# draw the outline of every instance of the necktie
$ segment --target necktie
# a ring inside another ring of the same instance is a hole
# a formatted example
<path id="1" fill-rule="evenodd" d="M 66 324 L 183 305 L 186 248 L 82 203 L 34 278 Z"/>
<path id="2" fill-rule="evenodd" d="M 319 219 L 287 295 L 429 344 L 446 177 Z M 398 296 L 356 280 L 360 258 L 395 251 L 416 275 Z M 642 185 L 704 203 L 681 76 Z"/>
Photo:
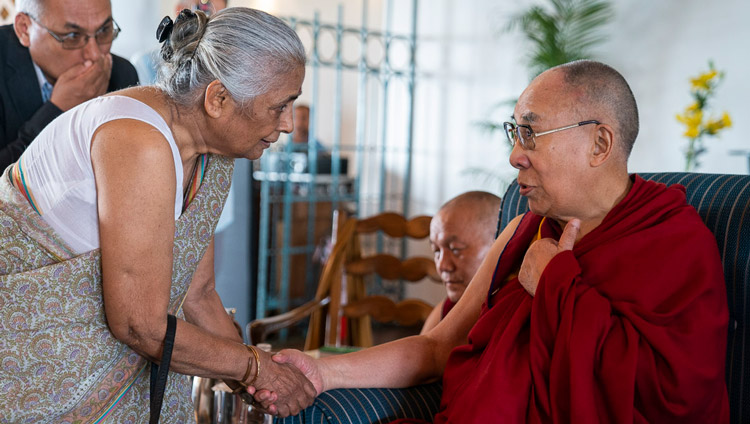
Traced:
<path id="1" fill-rule="evenodd" d="M 48 82 L 44 82 L 41 89 L 42 91 L 42 97 L 43 103 L 44 103 L 48 102 L 51 97 L 51 95 L 53 90 L 53 86 Z"/>

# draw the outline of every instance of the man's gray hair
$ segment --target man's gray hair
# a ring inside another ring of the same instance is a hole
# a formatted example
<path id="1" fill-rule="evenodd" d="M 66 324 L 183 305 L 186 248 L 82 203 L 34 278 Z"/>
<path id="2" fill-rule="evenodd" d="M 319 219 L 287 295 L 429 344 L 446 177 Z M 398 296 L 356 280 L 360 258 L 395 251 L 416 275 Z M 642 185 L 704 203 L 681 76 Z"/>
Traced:
<path id="1" fill-rule="evenodd" d="M 17 3 L 17 12 L 24 13 L 33 16 L 36 18 L 40 17 L 43 13 L 46 5 L 46 0 L 19 0 Z"/>
<path id="2" fill-rule="evenodd" d="M 244 107 L 257 96 L 270 90 L 278 77 L 305 66 L 306 57 L 302 43 L 296 33 L 280 19 L 259 10 L 241 7 L 223 9 L 209 18 L 201 12 L 184 13 L 176 20 L 171 36 L 162 47 L 156 84 L 181 105 L 192 105 L 201 97 L 206 86 L 214 80 L 219 80 L 226 88 L 234 100 Z"/>
<path id="3" fill-rule="evenodd" d="M 25 13 L 34 17 L 37 18 L 41 17 L 44 13 L 46 7 L 49 0 L 17 0 L 16 3 L 16 10 L 21 13 Z M 78 0 L 81 1 L 86 1 L 84 0 Z M 111 4 L 111 0 L 109 3 Z"/>

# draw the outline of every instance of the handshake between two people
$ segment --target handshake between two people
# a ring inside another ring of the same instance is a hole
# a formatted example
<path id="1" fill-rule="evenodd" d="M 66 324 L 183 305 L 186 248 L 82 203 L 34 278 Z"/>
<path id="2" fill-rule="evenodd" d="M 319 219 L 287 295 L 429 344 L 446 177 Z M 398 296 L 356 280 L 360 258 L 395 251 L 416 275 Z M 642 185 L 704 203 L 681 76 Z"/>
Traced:
<path id="1" fill-rule="evenodd" d="M 319 360 L 297 350 L 285 349 L 269 358 L 267 352 L 265 360 L 261 358 L 263 369 L 262 375 L 248 387 L 247 393 L 253 395 L 254 402 L 269 413 L 282 416 L 294 415 L 312 404 L 316 396 L 326 390 L 363 384 L 367 387 L 391 387 L 395 385 L 402 387 L 442 375 L 445 364 L 427 369 L 412 365 L 412 360 L 404 359 L 404 366 L 397 371 L 378 373 L 374 380 L 361 374 L 354 376 L 355 368 L 383 368 L 371 365 L 384 357 L 395 358 L 411 358 L 414 351 L 424 351 L 425 341 L 417 341 L 418 337 L 398 340 L 395 345 L 389 344 L 365 357 L 359 356 L 355 359 L 347 355 Z M 572 218 L 566 225 L 558 242 L 548 237 L 535 241 L 526 252 L 518 276 L 519 282 L 530 295 L 534 297 L 542 274 L 549 263 L 557 254 L 572 250 L 581 232 L 581 220 Z M 442 345 L 440 357 L 445 361 L 450 352 L 464 337 L 453 337 L 451 342 Z M 349 355 L 362 354 L 368 350 Z M 454 320 L 461 319 L 454 315 Z M 363 377 L 368 381 L 360 381 Z M 430 347 L 427 351 L 434 352 Z"/>
<path id="2" fill-rule="evenodd" d="M 315 398 L 324 391 L 323 382 L 317 360 L 298 350 L 286 349 L 272 356 L 268 352 L 257 352 L 261 355 L 259 363 L 263 370 L 258 370 L 257 377 L 241 395 L 245 401 L 254 401 L 253 405 L 273 415 L 284 417 L 297 414 L 312 404 Z M 237 387 L 235 384 L 230 385 L 233 389 Z"/>

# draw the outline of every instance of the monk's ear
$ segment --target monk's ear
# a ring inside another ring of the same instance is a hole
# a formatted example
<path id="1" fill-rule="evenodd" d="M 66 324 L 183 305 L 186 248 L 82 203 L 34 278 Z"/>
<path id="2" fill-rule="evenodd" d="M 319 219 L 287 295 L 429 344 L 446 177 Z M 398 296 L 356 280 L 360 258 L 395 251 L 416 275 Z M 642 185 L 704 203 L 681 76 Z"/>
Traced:
<path id="1" fill-rule="evenodd" d="M 209 116 L 213 118 L 218 118 L 231 112 L 234 102 L 226 87 L 218 80 L 215 80 L 208 84 L 205 91 L 204 104 L 204 109 Z"/>
<path id="2" fill-rule="evenodd" d="M 597 167 L 605 163 L 610 157 L 613 154 L 615 138 L 614 132 L 611 126 L 607 124 L 598 124 L 596 130 L 595 137 L 591 152 L 590 165 L 593 167 Z"/>
<path id="3" fill-rule="evenodd" d="M 30 38 L 29 34 L 31 23 L 31 19 L 27 14 L 23 13 L 17 13 L 14 20 L 14 30 L 17 37 L 22 46 L 29 48 L 30 44 Z"/>

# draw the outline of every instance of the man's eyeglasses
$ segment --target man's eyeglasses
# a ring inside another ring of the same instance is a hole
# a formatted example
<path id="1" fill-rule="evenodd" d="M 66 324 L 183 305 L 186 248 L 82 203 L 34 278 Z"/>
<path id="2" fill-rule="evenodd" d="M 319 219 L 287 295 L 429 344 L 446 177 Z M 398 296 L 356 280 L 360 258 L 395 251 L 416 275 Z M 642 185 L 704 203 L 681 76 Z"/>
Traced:
<path id="1" fill-rule="evenodd" d="M 556 132 L 570 129 L 589 124 L 600 124 L 600 122 L 595 120 L 588 120 L 574 124 L 546 131 L 535 133 L 529 125 L 518 125 L 512 122 L 504 122 L 503 127 L 504 125 L 505 132 L 511 147 L 515 146 L 516 142 L 519 142 L 522 148 L 526 150 L 534 150 L 536 143 L 536 137 L 542 136 Z"/>
<path id="2" fill-rule="evenodd" d="M 113 19 L 107 22 L 92 35 L 82 32 L 72 32 L 65 34 L 60 34 L 52 31 L 41 23 L 38 19 L 31 15 L 27 14 L 31 19 L 44 29 L 57 41 L 61 43 L 64 49 L 73 50 L 82 48 L 87 44 L 89 39 L 93 37 L 98 45 L 102 45 L 112 43 L 117 37 L 122 30 Z"/>

